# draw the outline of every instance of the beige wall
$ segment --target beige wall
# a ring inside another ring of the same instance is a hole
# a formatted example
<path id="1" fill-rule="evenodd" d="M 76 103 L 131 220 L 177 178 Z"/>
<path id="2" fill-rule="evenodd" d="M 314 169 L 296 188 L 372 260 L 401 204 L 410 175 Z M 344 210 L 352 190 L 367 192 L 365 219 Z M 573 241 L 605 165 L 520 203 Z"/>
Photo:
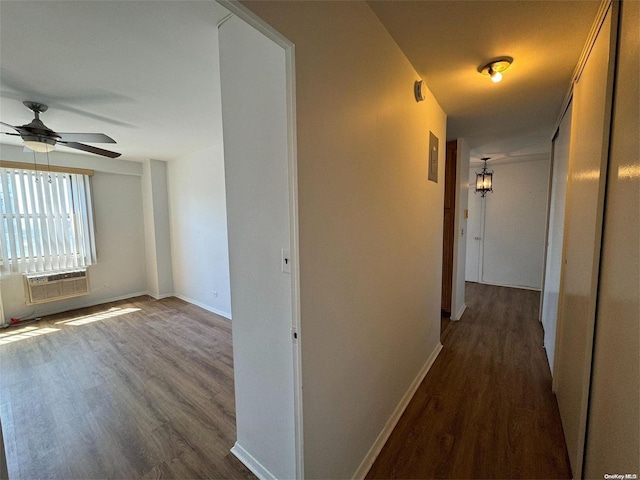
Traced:
<path id="1" fill-rule="evenodd" d="M 430 93 L 422 104 L 414 102 L 413 85 L 418 75 L 365 2 L 248 2 L 244 4 L 295 44 L 297 115 L 302 357 L 305 475 L 309 478 L 344 478 L 353 476 L 407 390 L 439 343 L 444 163 L 446 116 Z M 427 169 L 429 130 L 440 140 L 439 183 L 427 182 Z"/>
<path id="2" fill-rule="evenodd" d="M 621 32 L 616 82 L 604 230 L 598 306 L 585 464 L 585 478 L 602 478 L 606 474 L 640 473 L 640 447 L 638 433 L 640 426 L 639 400 L 640 378 L 639 353 L 640 271 L 639 261 L 640 247 L 639 229 L 640 191 L 640 147 L 638 136 L 640 129 L 638 110 L 640 103 L 638 91 L 639 80 L 640 38 L 639 23 L 640 3 L 636 1 L 623 1 L 622 6 Z"/>

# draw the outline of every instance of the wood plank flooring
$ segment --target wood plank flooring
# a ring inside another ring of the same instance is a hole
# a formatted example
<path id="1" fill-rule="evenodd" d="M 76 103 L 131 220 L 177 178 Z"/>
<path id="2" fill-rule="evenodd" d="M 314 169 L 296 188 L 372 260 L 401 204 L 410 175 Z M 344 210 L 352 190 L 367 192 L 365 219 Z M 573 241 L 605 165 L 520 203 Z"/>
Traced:
<path id="1" fill-rule="evenodd" d="M 156 300 L 138 298 L 53 316 L 23 327 L 0 330 L 0 410 L 10 479 L 171 478 L 255 478 L 229 451 L 235 440 L 235 418 L 231 326 L 227 320 L 175 298 Z"/>
<path id="2" fill-rule="evenodd" d="M 467 310 L 460 321 L 452 322 L 443 341 L 444 348 L 415 395 L 366 478 L 372 479 L 387 478 L 463 478 L 467 479 L 510 478 L 544 479 L 572 478 L 556 400 L 551 390 L 551 376 L 542 345 L 542 329 L 538 317 L 539 292 L 467 283 Z"/>
<path id="3" fill-rule="evenodd" d="M 235 439 L 232 350 L 230 322 L 175 298 L 156 301 L 142 297 L 49 317 L 24 327 L 0 330 L 0 408 L 10 479 L 79 478 L 255 478 L 229 451 Z M 571 474 L 550 375 L 542 347 L 542 332 L 537 317 L 539 293 L 477 284 L 467 284 L 467 310 L 460 321 L 449 324 L 442 351 L 369 473 L 367 478 L 571 478 Z"/>
<path id="4" fill-rule="evenodd" d="M 441 344 L 444 340 L 444 338 L 447 334 L 449 328 L 451 324 L 450 314 L 442 312 L 441 315 L 441 329 L 440 333 L 441 339 Z"/>

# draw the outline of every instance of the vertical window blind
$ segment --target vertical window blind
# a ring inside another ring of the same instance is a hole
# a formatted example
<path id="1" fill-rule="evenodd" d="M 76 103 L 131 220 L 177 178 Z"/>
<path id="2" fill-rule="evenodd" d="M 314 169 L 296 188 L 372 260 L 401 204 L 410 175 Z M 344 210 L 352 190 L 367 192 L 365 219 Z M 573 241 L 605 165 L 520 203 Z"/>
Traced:
<path id="1" fill-rule="evenodd" d="M 3 274 L 48 272 L 70 268 L 84 267 L 96 262 L 92 203 L 91 198 L 90 177 L 82 174 L 40 171 L 11 168 L 0 168 L 0 270 Z"/>

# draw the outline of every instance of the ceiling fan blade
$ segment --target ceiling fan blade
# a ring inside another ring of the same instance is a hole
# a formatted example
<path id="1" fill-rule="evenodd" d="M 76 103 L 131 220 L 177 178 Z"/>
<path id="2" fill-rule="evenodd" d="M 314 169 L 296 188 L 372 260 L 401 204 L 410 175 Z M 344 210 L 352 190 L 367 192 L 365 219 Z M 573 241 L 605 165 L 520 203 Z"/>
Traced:
<path id="1" fill-rule="evenodd" d="M 8 135 L 15 136 L 20 136 L 20 134 L 19 133 L 5 132 L 0 132 L 1 133 Z"/>
<path id="2" fill-rule="evenodd" d="M 68 147 L 88 152 L 107 157 L 112 158 L 117 158 L 122 154 L 91 146 L 76 142 L 63 142 L 59 141 L 58 144 Z"/>
<path id="3" fill-rule="evenodd" d="M 0 122 L 0 124 L 4 125 L 5 126 L 9 127 L 19 132 L 18 127 L 8 124 L 4 122 Z"/>
<path id="4" fill-rule="evenodd" d="M 62 133 L 56 132 L 56 136 L 57 135 L 61 137 L 61 141 L 68 142 L 78 142 L 101 143 L 117 143 L 112 138 L 104 134 L 100 133 Z"/>

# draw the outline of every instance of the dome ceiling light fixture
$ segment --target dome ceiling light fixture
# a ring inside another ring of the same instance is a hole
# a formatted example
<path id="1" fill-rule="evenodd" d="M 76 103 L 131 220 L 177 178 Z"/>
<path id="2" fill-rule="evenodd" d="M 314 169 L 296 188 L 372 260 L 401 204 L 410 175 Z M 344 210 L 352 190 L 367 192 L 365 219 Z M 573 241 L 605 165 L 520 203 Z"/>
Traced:
<path id="1" fill-rule="evenodd" d="M 504 57 L 497 58 L 482 66 L 477 70 L 484 75 L 489 75 L 494 83 L 500 82 L 502 79 L 502 73 L 510 67 L 513 62 L 513 57 Z"/>

